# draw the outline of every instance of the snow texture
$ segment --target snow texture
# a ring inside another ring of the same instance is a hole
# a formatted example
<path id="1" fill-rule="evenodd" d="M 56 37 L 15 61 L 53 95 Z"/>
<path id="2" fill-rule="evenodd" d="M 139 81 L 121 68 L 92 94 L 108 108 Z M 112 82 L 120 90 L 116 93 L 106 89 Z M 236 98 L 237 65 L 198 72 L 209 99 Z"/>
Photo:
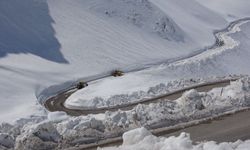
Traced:
<path id="1" fill-rule="evenodd" d="M 48 115 L 48 120 L 55 122 L 59 122 L 68 118 L 69 116 L 64 112 L 49 112 Z"/>
<path id="2" fill-rule="evenodd" d="M 172 136 L 167 138 L 163 137 L 157 137 L 151 134 L 147 129 L 143 128 L 138 128 L 124 133 L 123 138 L 123 143 L 121 146 L 115 147 L 98 148 L 98 150 L 129 150 L 133 149 L 140 150 L 138 149 L 145 150 L 247 150 L 250 146 L 250 140 L 242 141 L 239 140 L 235 142 L 229 142 L 217 143 L 213 141 L 211 141 L 201 142 L 197 144 L 193 144 L 193 142 L 190 138 L 190 135 L 186 133 L 182 133 L 178 136 L 176 137 Z"/>
<path id="3" fill-rule="evenodd" d="M 0 149 L 56 149 L 61 149 L 79 144 L 93 143 L 99 140 L 119 136 L 127 130 L 143 126 L 148 128 L 158 125 L 163 121 L 168 122 L 167 126 L 172 126 L 181 123 L 191 122 L 190 117 L 197 120 L 215 115 L 220 115 L 229 111 L 235 111 L 249 107 L 249 78 L 243 78 L 222 89 L 218 88 L 206 93 L 200 93 L 194 90 L 187 92 L 179 99 L 175 101 L 165 101 L 158 103 L 146 105 L 139 105 L 129 111 L 107 112 L 103 115 L 94 115 L 75 117 L 69 117 L 62 112 L 48 113 L 38 103 L 36 99 L 43 100 L 73 86 L 80 78 L 87 81 L 109 75 L 112 70 L 117 69 L 128 71 L 149 68 L 144 71 L 132 72 L 121 78 L 108 78 L 89 83 L 94 91 L 102 92 L 100 94 L 102 99 L 107 99 L 112 96 L 116 99 L 121 97 L 113 95 L 125 94 L 125 100 L 131 93 L 136 100 L 150 96 L 151 93 L 158 94 L 164 93 L 170 88 L 178 87 L 174 81 L 183 78 L 198 78 L 212 76 L 222 76 L 230 74 L 249 74 L 249 46 L 250 31 L 249 23 L 240 24 L 227 33 L 218 36 L 227 41 L 221 49 L 216 49 L 182 61 L 181 58 L 186 58 L 205 50 L 215 42 L 214 31 L 225 27 L 232 21 L 249 16 L 249 11 L 250 2 L 246 0 L 177 0 L 87 0 L 0 0 L 0 67 L 0 98 L 1 102 L 0 111 L 0 122 L 12 122 L 0 124 Z M 211 149 L 225 146 L 229 149 L 232 144 L 219 144 L 212 143 L 201 145 L 205 150 L 206 146 Z M 183 133 L 178 139 L 185 139 L 186 143 L 181 140 L 179 146 L 193 146 Z M 144 131 L 140 131 L 142 135 L 135 136 L 134 140 L 138 142 L 150 133 Z M 247 143 L 233 143 L 235 149 L 247 147 Z M 125 134 L 125 139 L 131 138 L 129 134 Z M 130 144 L 130 140 L 125 140 L 125 144 Z M 168 83 L 173 83 L 173 86 L 168 87 Z M 170 63 L 176 60 L 181 61 Z M 116 105 L 111 101 L 111 105 Z M 173 139 L 174 143 L 179 143 Z"/>
<path id="4" fill-rule="evenodd" d="M 207 82 L 214 82 L 222 80 L 234 78 L 238 78 L 239 76 L 234 75 L 236 76 L 220 77 L 213 77 L 207 78 L 204 80 L 200 78 L 196 79 L 181 79 L 167 82 L 166 84 L 162 83 L 159 84 L 153 87 L 151 87 L 146 91 L 135 91 L 131 90 L 132 93 L 126 94 L 115 95 L 105 98 L 105 96 L 96 97 L 92 99 L 87 100 L 88 95 L 85 95 L 86 93 L 85 89 L 77 92 L 70 96 L 65 103 L 65 107 L 72 109 L 78 109 L 99 108 L 106 108 L 111 107 L 133 103 L 141 101 L 163 95 L 167 93 L 168 93 L 193 86 Z"/>
<path id="5" fill-rule="evenodd" d="M 0 36 L 0 93 L 1 97 L 0 122 L 6 121 L 11 122 L 19 118 L 33 115 L 40 116 L 45 114 L 37 104 L 36 98 L 43 89 L 49 86 L 59 84 L 60 91 L 70 86 L 70 84 L 63 84 L 63 82 L 72 81 L 71 83 L 81 78 L 86 79 L 105 76 L 115 69 L 121 69 L 125 71 L 148 67 L 148 66 L 187 56 L 204 48 L 215 42 L 213 31 L 219 29 L 224 28 L 228 25 L 230 21 L 249 16 L 249 2 L 244 0 L 225 2 L 220 2 L 219 8 L 214 5 L 214 1 L 179 0 L 181 1 L 165 0 L 77 0 L 72 1 L 66 0 L 2 0 L 0 3 L 0 30 L 2 34 Z M 163 75 L 170 77 L 165 82 L 178 79 L 174 71 L 172 75 Z M 50 94 L 55 94 L 59 91 L 53 90 L 45 90 L 47 94 L 42 96 L 43 98 Z M 148 85 L 147 88 L 157 85 L 164 81 L 155 81 Z M 230 14 L 234 18 L 228 21 L 228 16 L 222 14 Z M 231 71 L 237 73 L 241 73 L 241 70 Z M 138 87 L 134 83 L 131 87 Z M 65 88 L 61 85 L 67 85 Z"/>
<path id="6" fill-rule="evenodd" d="M 59 112 L 53 113 L 49 115 L 49 118 L 43 117 L 35 117 L 25 120 L 23 119 L 13 125 L 6 123 L 1 125 L 0 132 L 2 137 L 0 142 L 5 147 L 9 147 L 17 149 L 31 149 L 34 147 L 38 147 L 41 149 L 50 149 L 71 147 L 77 145 L 93 143 L 102 139 L 106 139 L 119 136 L 128 130 L 140 127 L 145 127 L 149 129 L 152 129 L 156 127 L 174 127 L 180 124 L 185 124 L 193 121 L 198 122 L 207 118 L 213 118 L 229 112 L 233 112 L 248 108 L 250 107 L 250 77 L 245 77 L 235 81 L 231 82 L 231 84 L 223 88 L 216 88 L 208 92 L 198 92 L 194 90 L 187 91 L 178 99 L 173 101 L 165 100 L 157 103 L 153 103 L 146 105 L 141 104 L 136 106 L 131 110 L 126 111 L 106 112 L 103 118 L 93 115 L 74 117 L 65 117 L 65 113 Z M 133 141 L 140 141 L 146 134 L 135 136 Z M 59 120 L 54 120 L 56 116 L 60 116 Z M 131 142 L 125 139 L 125 143 L 129 144 Z M 125 133 L 124 137 L 128 137 L 130 135 Z"/>
<path id="7" fill-rule="evenodd" d="M 163 64 L 159 67 L 152 67 L 148 69 L 133 73 L 125 76 L 120 79 L 107 78 L 93 82 L 89 87 L 80 90 L 76 92 L 69 97 L 65 103 L 65 107 L 72 109 L 83 109 L 89 107 L 102 107 L 113 106 L 117 105 L 141 100 L 152 96 L 152 94 L 156 95 L 162 93 L 152 93 L 154 88 L 166 88 L 163 91 L 167 92 L 168 88 L 172 88 L 165 82 L 169 80 L 169 75 L 172 76 L 175 74 L 179 76 L 185 75 L 185 78 L 189 77 L 198 76 L 202 77 L 216 74 L 220 75 L 233 73 L 238 72 L 244 72 L 242 71 L 231 71 L 235 69 L 228 65 L 228 64 L 233 62 L 230 60 L 221 62 L 221 56 L 227 55 L 228 53 L 237 51 L 240 44 L 240 42 L 235 40 L 230 36 L 237 33 L 241 33 L 241 26 L 249 24 L 249 20 L 242 20 L 231 24 L 227 29 L 217 33 L 216 35 L 217 39 L 217 45 L 214 46 L 201 53 L 191 57 L 171 63 L 167 64 Z M 244 70 L 248 75 L 249 71 L 248 68 L 240 67 L 235 68 Z M 245 54 L 250 53 L 246 51 L 240 59 L 245 58 Z M 162 83 L 154 87 L 148 88 L 157 84 L 158 83 Z M 224 68 L 227 67 L 227 70 Z"/>

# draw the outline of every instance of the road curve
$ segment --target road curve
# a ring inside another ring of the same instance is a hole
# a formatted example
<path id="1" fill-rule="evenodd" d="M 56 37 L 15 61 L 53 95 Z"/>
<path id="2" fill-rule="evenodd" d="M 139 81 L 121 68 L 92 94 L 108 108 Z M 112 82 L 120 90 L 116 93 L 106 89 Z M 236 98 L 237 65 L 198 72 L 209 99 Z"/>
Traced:
<path id="1" fill-rule="evenodd" d="M 65 108 L 64 103 L 68 97 L 76 91 L 76 89 L 74 89 L 68 90 L 59 94 L 55 96 L 53 96 L 45 100 L 44 106 L 50 111 L 63 111 L 70 115 L 75 116 L 91 114 L 102 113 L 108 110 L 111 111 L 115 111 L 119 109 L 123 110 L 127 110 L 130 109 L 136 105 L 140 103 L 145 103 L 154 102 L 161 99 L 175 99 L 179 97 L 185 91 L 193 88 L 203 91 L 203 89 L 209 89 L 210 85 L 211 87 L 222 86 L 219 84 L 226 84 L 227 80 L 222 82 L 212 83 L 207 83 L 203 85 L 200 85 L 189 88 L 182 89 L 182 90 L 172 92 L 162 96 L 151 99 L 145 99 L 139 102 L 130 103 L 125 105 L 116 106 L 112 106 L 107 108 L 93 108 L 91 109 L 85 108 L 81 110 L 71 109 Z M 200 53 L 196 53 L 190 56 L 185 57 L 178 60 L 188 59 L 189 58 L 197 55 L 212 48 L 223 46 L 223 43 L 221 46 L 220 42 L 225 43 L 225 41 L 221 41 L 220 37 L 219 37 L 218 33 L 228 32 L 236 25 L 244 21 L 249 21 L 250 19 L 250 18 L 244 18 L 235 21 L 229 24 L 228 27 L 222 30 L 215 31 L 214 34 L 216 39 L 216 43 L 209 47 L 205 48 L 206 49 L 198 52 Z M 92 81 L 96 79 L 93 79 L 89 81 Z M 177 59 L 173 62 L 178 61 Z M 101 77 L 101 78 L 105 78 L 106 76 L 105 77 Z"/>
<path id="2" fill-rule="evenodd" d="M 64 106 L 64 103 L 68 97 L 76 91 L 78 91 L 74 89 L 69 91 L 63 92 L 55 96 L 48 99 L 44 104 L 47 110 L 52 111 L 50 112 L 59 111 L 63 111 L 67 113 L 69 115 L 76 116 L 92 114 L 104 113 L 107 111 L 116 111 L 120 109 L 121 110 L 129 110 L 133 108 L 135 106 L 139 104 L 145 104 L 158 102 L 164 100 L 174 100 L 180 97 L 184 92 L 188 90 L 195 89 L 200 92 L 206 92 L 216 87 L 223 87 L 229 85 L 231 80 L 237 80 L 235 79 L 227 79 L 223 80 L 214 82 L 204 83 L 199 84 L 188 87 L 178 90 L 173 91 L 169 93 L 153 98 L 149 99 L 143 99 L 143 100 L 126 104 L 108 107 L 100 108 L 91 108 L 78 110 L 76 109 L 69 109 Z"/>
<path id="3" fill-rule="evenodd" d="M 59 94 L 55 96 L 53 96 L 45 100 L 44 106 L 50 111 L 63 111 L 70 115 L 75 116 L 91 114 L 102 113 L 108 110 L 111 111 L 115 111 L 119 109 L 124 110 L 130 109 L 136 105 L 140 103 L 143 103 L 154 102 L 161 99 L 175 99 L 179 97 L 185 91 L 194 88 L 198 90 L 202 90 L 208 88 L 209 90 L 209 86 L 215 86 L 216 88 L 216 85 L 221 86 L 219 85 L 224 83 L 220 82 L 216 82 L 218 83 L 209 83 L 202 85 L 200 85 L 189 88 L 184 89 L 177 91 L 172 92 L 162 96 L 151 99 L 145 99 L 139 102 L 131 103 L 125 105 L 117 106 L 112 106 L 108 108 L 82 109 L 84 110 L 69 109 L 64 106 L 64 103 L 68 97 L 76 91 L 76 89 L 74 89 L 68 90 Z M 209 49 L 223 46 L 225 44 L 219 44 L 221 43 L 225 43 L 225 41 L 221 41 L 220 36 L 219 38 L 219 33 L 228 32 L 236 25 L 244 21 L 249 21 L 250 19 L 249 17 L 245 17 L 247 18 L 240 19 L 230 23 L 225 29 L 219 30 L 214 32 L 215 38 L 216 38 L 216 42 L 211 46 L 206 48 L 198 53 L 196 53 L 192 55 L 178 59 L 174 61 L 173 62 L 180 60 L 187 59 L 191 57 L 196 56 L 204 52 L 204 51 L 208 51 Z M 107 75 L 103 77 L 98 78 L 98 79 L 107 77 Z M 94 77 L 91 81 L 96 80 Z M 171 62 L 167 62 L 170 63 L 172 63 Z M 226 82 L 227 81 L 223 82 L 226 83 Z"/>
<path id="4" fill-rule="evenodd" d="M 245 121 L 247 120 L 241 118 L 250 118 L 250 111 L 244 111 L 246 112 L 241 112 L 234 115 L 229 116 L 225 116 L 219 117 L 219 120 L 217 119 L 195 126 L 188 127 L 181 130 L 181 129 L 169 132 L 169 130 L 158 132 L 152 132 L 156 135 L 166 136 L 167 137 L 173 135 L 177 135 L 181 132 L 186 132 L 191 133 L 192 140 L 197 141 L 210 140 L 214 140 L 218 142 L 231 141 L 238 139 L 244 140 L 250 138 L 250 121 Z M 92 108 L 80 110 L 75 110 L 69 109 L 64 106 L 64 103 L 68 97 L 76 91 L 76 89 L 70 90 L 59 94 L 50 98 L 45 101 L 44 106 L 50 111 L 63 111 L 70 115 L 75 116 L 91 114 L 103 113 L 107 111 L 116 111 L 119 109 L 124 110 L 128 110 L 139 104 L 155 103 L 164 100 L 173 100 L 178 98 L 186 91 L 192 89 L 196 89 L 197 91 L 204 92 L 208 91 L 216 87 L 223 87 L 230 84 L 230 79 L 214 82 L 204 83 L 178 90 L 150 99 L 143 99 L 142 101 L 116 106 L 105 108 Z M 119 145 L 122 141 L 121 137 L 114 139 L 109 139 L 103 143 L 96 144 L 96 143 L 89 147 L 86 144 L 84 149 L 93 147 L 92 148 L 96 149 L 97 145 L 98 146 Z M 238 23 L 242 21 L 250 20 L 249 18 L 245 18 L 236 21 L 230 24 L 225 30 L 218 31 L 214 33 L 222 32 L 228 30 Z M 219 47 L 222 45 L 215 43 L 214 45 L 206 49 L 217 47 Z M 186 59 L 192 57 L 192 55 L 185 58 Z M 220 39 L 219 38 L 216 36 L 216 41 Z M 204 52 L 200 50 L 198 54 Z M 181 61 L 184 58 L 180 58 Z M 193 55 L 194 57 L 197 53 Z"/>
<path id="5" fill-rule="evenodd" d="M 192 53 L 186 56 L 179 57 L 174 59 L 170 59 L 163 61 L 159 61 L 154 63 L 144 64 L 144 66 L 140 68 L 134 68 L 132 67 L 120 69 L 122 70 L 126 73 L 127 73 L 144 70 L 145 69 L 161 64 L 169 64 L 184 60 L 197 56 L 203 53 L 215 48 L 222 47 L 225 43 L 225 41 L 224 41 L 220 38 L 219 33 L 228 32 L 235 26 L 245 21 L 250 21 L 250 17 L 244 17 L 246 18 L 239 19 L 232 22 L 225 28 L 220 30 L 217 30 L 213 32 L 215 38 L 215 42 L 211 45 L 203 48 Z M 37 95 L 37 97 L 38 101 L 43 102 L 50 98 L 49 97 L 54 95 L 55 94 L 54 92 L 50 93 L 49 91 L 53 91 L 55 87 L 56 86 L 52 86 L 45 89 Z M 108 71 L 101 74 L 98 74 L 94 76 L 91 76 L 84 78 L 77 80 L 80 81 L 82 80 L 86 82 L 90 82 L 106 78 L 111 76 L 111 72 L 113 71 Z M 77 81 L 73 82 L 72 83 L 72 84 L 67 86 L 62 90 L 68 90 L 74 88 L 74 85 L 71 85 L 77 83 Z M 61 91 L 57 91 L 58 94 Z"/>

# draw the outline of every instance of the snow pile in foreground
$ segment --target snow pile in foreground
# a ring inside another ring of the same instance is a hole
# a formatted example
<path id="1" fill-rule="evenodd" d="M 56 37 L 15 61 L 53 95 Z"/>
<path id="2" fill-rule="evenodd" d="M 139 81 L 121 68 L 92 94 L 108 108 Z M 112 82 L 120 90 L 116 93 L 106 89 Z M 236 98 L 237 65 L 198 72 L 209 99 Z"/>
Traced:
<path id="1" fill-rule="evenodd" d="M 169 101 L 167 100 L 156 103 L 152 103 L 148 105 L 139 104 L 133 109 L 129 111 L 106 112 L 106 118 L 112 120 L 113 126 L 118 126 L 122 124 L 124 126 L 128 126 L 128 122 L 130 122 L 140 126 L 147 126 L 150 128 L 156 126 L 172 126 L 181 123 L 191 121 L 190 118 L 197 120 L 209 117 L 214 117 L 230 111 L 236 111 L 250 106 L 250 93 L 249 95 L 250 87 L 250 78 L 244 78 L 237 81 L 232 82 L 229 86 L 222 88 L 216 88 L 208 92 L 198 92 L 195 90 L 191 90 L 184 93 L 182 97 L 174 101 Z M 119 119 L 118 118 L 119 114 L 122 114 L 125 116 Z"/>
<path id="2" fill-rule="evenodd" d="M 15 146 L 16 149 L 31 149 L 34 147 L 38 147 L 42 149 L 50 149 L 70 147 L 81 144 L 93 143 L 97 141 L 119 136 L 128 130 L 143 126 L 149 129 L 152 129 L 160 127 L 170 127 L 172 128 L 180 124 L 184 124 L 193 121 L 196 123 L 202 120 L 219 116 L 226 113 L 244 109 L 250 107 L 250 77 L 245 77 L 233 82 L 225 88 L 216 88 L 208 92 L 198 92 L 195 90 L 191 90 L 184 93 L 182 97 L 174 101 L 169 101 L 167 100 L 156 103 L 145 105 L 140 104 L 131 110 L 127 111 L 107 112 L 105 113 L 103 118 L 98 117 L 98 115 L 93 115 L 74 117 L 68 117 L 65 113 L 61 112 L 50 113 L 48 118 L 44 117 L 34 117 L 31 119 L 25 119 L 19 120 L 15 125 L 5 124 L 1 124 L 0 129 L 1 137 L 5 137 L 7 138 L 0 138 L 0 146 L 11 147 Z M 7 145 L 1 143 L 3 143 L 10 143 Z"/>
<path id="3" fill-rule="evenodd" d="M 147 129 L 143 128 L 139 128 L 127 132 L 123 134 L 123 143 L 121 146 L 117 147 L 98 148 L 98 150 L 133 150 L 131 149 L 137 150 L 141 149 L 146 150 L 245 150 L 249 149 L 250 145 L 250 140 L 244 141 L 244 142 L 239 140 L 233 143 L 229 142 L 219 143 L 213 142 L 215 141 L 202 142 L 198 144 L 193 144 L 192 140 L 190 139 L 190 135 L 186 133 L 182 133 L 177 137 L 172 136 L 167 138 L 163 137 L 157 137 L 151 134 Z"/>
<path id="4" fill-rule="evenodd" d="M 1 133 L 0 134 L 0 150 L 2 145 L 2 147 L 10 148 L 14 147 L 14 141 L 13 137 L 7 134 Z"/>

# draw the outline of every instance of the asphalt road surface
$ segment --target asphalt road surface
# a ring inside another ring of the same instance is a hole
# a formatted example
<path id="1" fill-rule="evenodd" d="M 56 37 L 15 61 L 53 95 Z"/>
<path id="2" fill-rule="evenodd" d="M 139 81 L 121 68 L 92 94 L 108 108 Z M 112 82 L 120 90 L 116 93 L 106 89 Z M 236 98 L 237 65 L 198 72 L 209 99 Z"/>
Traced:
<path id="1" fill-rule="evenodd" d="M 76 91 L 77 90 L 72 90 L 61 93 L 55 96 L 48 99 L 44 104 L 44 105 L 48 110 L 52 112 L 57 111 L 63 111 L 67 113 L 69 115 L 76 116 L 92 114 L 104 113 L 107 111 L 116 111 L 120 109 L 121 110 L 129 110 L 133 108 L 135 106 L 139 104 L 145 104 L 158 102 L 164 100 L 174 100 L 180 97 L 186 91 L 193 89 L 195 89 L 200 92 L 206 92 L 214 88 L 219 87 L 224 87 L 230 84 L 230 81 L 236 79 L 230 79 L 232 80 L 226 79 L 228 80 L 225 80 L 214 82 L 205 83 L 199 84 L 189 87 L 174 91 L 154 98 L 148 99 L 144 99 L 140 101 L 136 102 L 132 102 L 128 104 L 126 104 L 115 106 L 108 107 L 104 108 L 88 108 L 79 110 L 73 109 L 69 109 L 64 106 L 64 103 L 68 97 Z"/>
<path id="2" fill-rule="evenodd" d="M 206 141 L 227 142 L 233 142 L 237 140 L 238 139 L 245 140 L 250 139 L 250 110 L 246 110 L 246 111 L 239 112 L 235 114 L 231 115 L 227 115 L 211 121 L 206 122 L 190 127 L 179 130 L 178 131 L 166 134 L 164 132 L 159 134 L 162 136 L 167 137 L 174 135 L 178 135 L 182 132 L 190 133 L 191 135 L 191 139 L 194 141 Z"/>

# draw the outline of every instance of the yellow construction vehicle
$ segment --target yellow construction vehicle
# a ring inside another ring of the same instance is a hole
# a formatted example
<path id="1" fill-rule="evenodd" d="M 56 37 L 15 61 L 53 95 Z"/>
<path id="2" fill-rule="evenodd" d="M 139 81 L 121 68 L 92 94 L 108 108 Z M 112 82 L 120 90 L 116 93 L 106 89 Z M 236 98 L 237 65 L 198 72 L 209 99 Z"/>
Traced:
<path id="1" fill-rule="evenodd" d="M 123 76 L 124 74 L 125 73 L 119 70 L 115 70 L 110 74 L 115 77 Z"/>

